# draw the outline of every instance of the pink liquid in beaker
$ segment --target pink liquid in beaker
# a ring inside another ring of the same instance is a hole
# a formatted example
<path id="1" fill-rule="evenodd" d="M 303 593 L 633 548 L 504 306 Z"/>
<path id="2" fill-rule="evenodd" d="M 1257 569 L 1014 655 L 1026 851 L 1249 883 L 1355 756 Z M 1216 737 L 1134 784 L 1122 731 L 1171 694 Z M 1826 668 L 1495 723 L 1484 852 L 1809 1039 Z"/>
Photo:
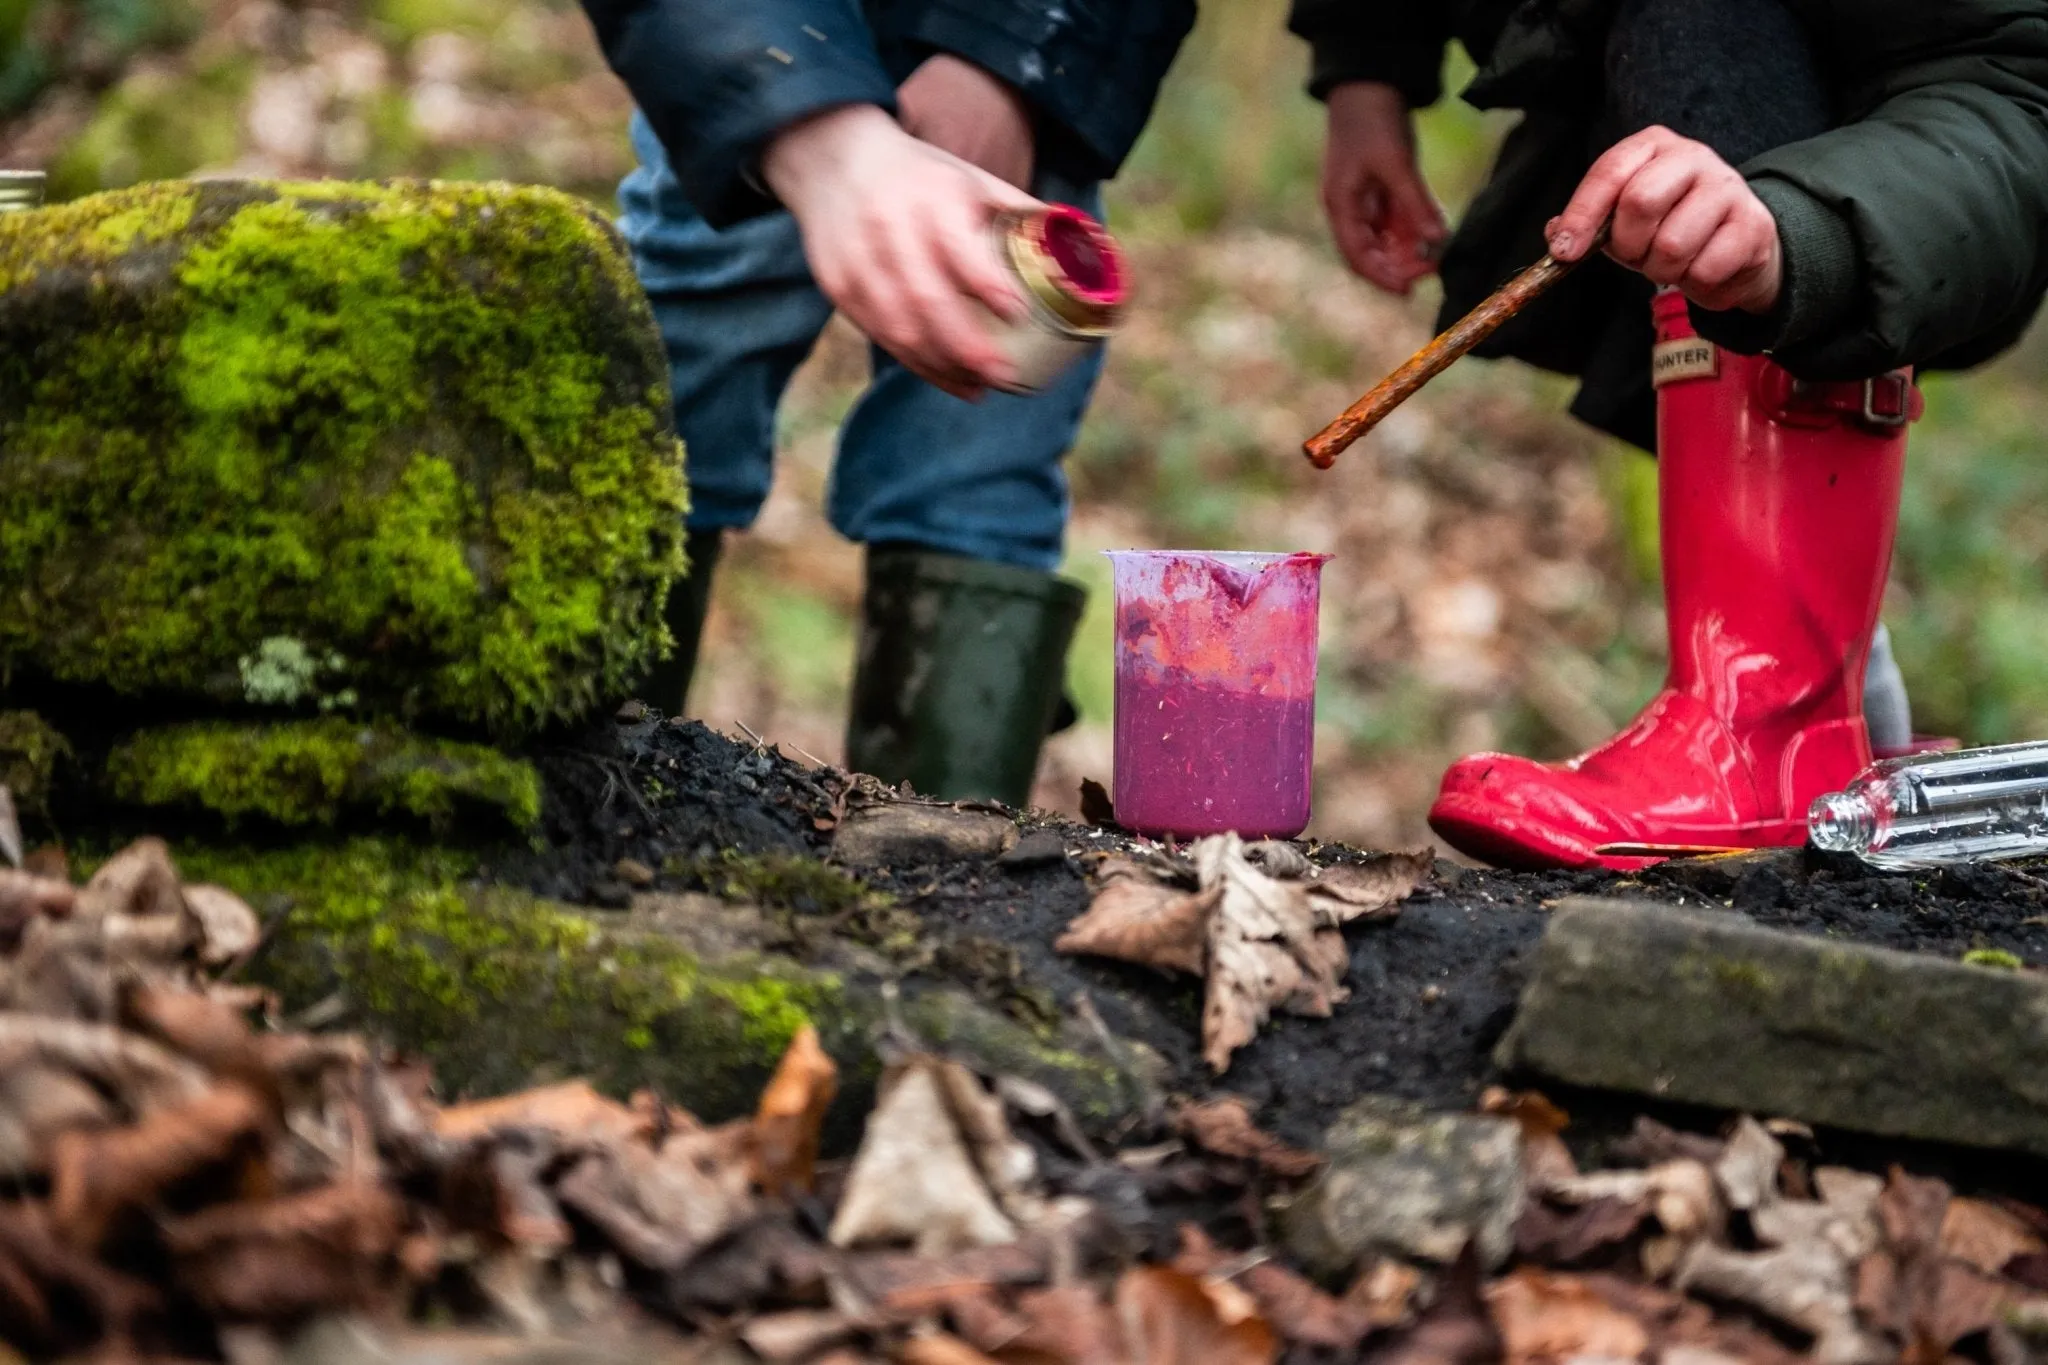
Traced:
<path id="1" fill-rule="evenodd" d="M 1294 838 L 1309 821 L 1320 570 L 1328 555 L 1132 551 L 1113 553 L 1116 614 L 1116 681 L 1114 801 L 1119 823 L 1141 833 L 1190 837 L 1229 830 L 1251 837 Z"/>

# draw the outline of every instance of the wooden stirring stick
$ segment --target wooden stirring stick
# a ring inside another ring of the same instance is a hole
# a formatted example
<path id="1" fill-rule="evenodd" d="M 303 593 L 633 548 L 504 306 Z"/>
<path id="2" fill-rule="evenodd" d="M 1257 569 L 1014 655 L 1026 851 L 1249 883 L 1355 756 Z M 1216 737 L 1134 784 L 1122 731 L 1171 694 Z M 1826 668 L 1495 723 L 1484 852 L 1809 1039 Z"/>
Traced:
<path id="1" fill-rule="evenodd" d="M 1324 429 L 1304 443 L 1304 453 L 1318 468 L 1329 469 L 1341 453 L 1428 382 L 1487 338 L 1572 270 L 1578 262 L 1559 262 L 1549 254 L 1517 275 L 1375 386 Z M 1606 245 L 1610 224 L 1603 222 L 1581 261 Z"/>

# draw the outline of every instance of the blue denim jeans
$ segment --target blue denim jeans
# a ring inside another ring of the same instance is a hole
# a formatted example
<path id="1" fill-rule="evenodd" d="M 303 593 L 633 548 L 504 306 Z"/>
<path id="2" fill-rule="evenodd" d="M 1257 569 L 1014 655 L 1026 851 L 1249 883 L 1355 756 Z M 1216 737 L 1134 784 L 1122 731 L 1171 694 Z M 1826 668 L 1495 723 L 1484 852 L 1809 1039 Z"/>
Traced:
<path id="1" fill-rule="evenodd" d="M 685 443 L 693 531 L 751 526 L 771 486 L 776 409 L 792 374 L 812 349 L 833 310 L 810 276 L 794 219 L 781 211 L 714 231 L 685 200 L 656 137 L 636 114 L 632 137 L 641 164 L 621 184 L 622 227 L 667 347 L 679 431 Z M 1101 368 L 1100 352 L 1035 396 L 990 394 L 973 404 L 951 397 L 914 376 L 879 349 L 872 349 L 872 380 L 844 423 L 827 497 L 828 520 L 842 535 L 861 543 L 905 542 L 931 549 L 1048 572 L 1060 562 L 1069 501 L 1061 459 L 1072 445 Z M 1037 195 L 1100 214 L 1099 187 L 1040 178 Z"/>

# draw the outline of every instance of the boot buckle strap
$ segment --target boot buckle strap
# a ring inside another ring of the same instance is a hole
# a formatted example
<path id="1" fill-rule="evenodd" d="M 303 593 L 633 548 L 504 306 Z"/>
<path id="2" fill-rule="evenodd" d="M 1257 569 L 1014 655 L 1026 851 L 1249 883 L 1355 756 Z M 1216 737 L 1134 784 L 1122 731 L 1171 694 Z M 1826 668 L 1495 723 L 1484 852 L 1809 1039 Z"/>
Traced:
<path id="1" fill-rule="evenodd" d="M 1765 394 L 1780 417 L 1797 425 L 1824 424 L 1828 417 L 1841 416 L 1877 430 L 1897 429 L 1921 418 L 1925 400 L 1913 381 L 1912 371 L 1904 367 L 1863 381 L 1823 382 L 1798 379 L 1773 366 L 1765 375 L 1779 382 L 1765 384 Z"/>
<path id="2" fill-rule="evenodd" d="M 1891 428 L 1902 427 L 1919 418 L 1924 407 L 1924 400 L 1913 382 L 1910 370 L 1900 369 L 1861 382 L 1860 419 L 1873 426 Z M 1889 396 L 1882 405 L 1877 399 L 1881 391 Z"/>

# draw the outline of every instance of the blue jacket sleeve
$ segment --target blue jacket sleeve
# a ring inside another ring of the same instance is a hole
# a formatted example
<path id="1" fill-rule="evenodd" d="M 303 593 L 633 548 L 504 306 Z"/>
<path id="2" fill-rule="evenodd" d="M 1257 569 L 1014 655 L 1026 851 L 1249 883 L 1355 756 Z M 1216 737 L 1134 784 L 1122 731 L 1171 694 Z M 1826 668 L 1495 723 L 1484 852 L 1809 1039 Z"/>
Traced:
<path id="1" fill-rule="evenodd" d="M 1161 83 L 1196 15 L 1193 0 L 896 0 L 882 7 L 905 18 L 905 36 L 913 43 L 962 56 L 1010 84 L 1039 115 L 1041 131 L 1057 130 L 1082 179 L 1114 176 L 1147 121 Z"/>
<path id="2" fill-rule="evenodd" d="M 852 0 L 583 0 L 609 64 L 627 87 L 662 143 L 687 197 L 708 222 L 720 227 L 771 207 L 771 200 L 753 179 L 752 169 L 766 143 L 784 127 L 827 108 L 856 103 L 874 104 L 894 112 L 894 90 L 859 8 Z"/>

